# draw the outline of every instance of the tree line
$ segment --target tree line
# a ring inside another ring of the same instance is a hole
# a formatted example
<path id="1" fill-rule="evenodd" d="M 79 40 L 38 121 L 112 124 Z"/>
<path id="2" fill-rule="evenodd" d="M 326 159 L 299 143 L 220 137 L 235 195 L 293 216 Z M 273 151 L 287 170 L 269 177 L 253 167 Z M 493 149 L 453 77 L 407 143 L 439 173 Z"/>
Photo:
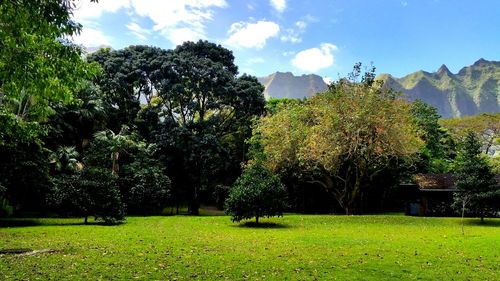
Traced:
<path id="1" fill-rule="evenodd" d="M 131 46 L 120 50 L 102 49 L 88 55 L 66 38 L 80 32 L 81 26 L 71 20 L 74 1 L 56 0 L 33 1 L 19 0 L 0 3 L 1 39 L 0 48 L 0 196 L 3 212 L 21 212 L 54 213 L 71 216 L 94 217 L 111 223 L 122 221 L 126 214 L 159 214 L 167 206 L 178 209 L 186 204 L 190 214 L 198 215 L 201 203 L 225 207 L 235 221 L 247 218 L 280 215 L 286 210 L 302 212 L 329 212 L 341 210 L 347 214 L 398 208 L 392 200 L 399 183 L 417 173 L 452 173 L 471 175 L 469 160 L 473 159 L 480 177 L 486 181 L 475 188 L 477 196 L 457 194 L 457 202 L 476 200 L 476 207 L 494 206 L 498 201 L 498 187 L 492 180 L 491 164 L 476 147 L 485 147 L 487 154 L 498 142 L 498 130 L 490 120 L 486 126 L 474 125 L 469 135 L 463 135 L 457 121 L 442 122 L 435 108 L 420 101 L 409 103 L 375 79 L 375 68 L 365 69 L 358 63 L 350 75 L 331 84 L 327 91 L 304 100 L 275 99 L 265 102 L 262 86 L 255 77 L 239 73 L 231 50 L 207 41 L 187 42 L 170 50 L 149 46 Z M 459 178 L 459 188 L 466 190 L 477 182 Z M 465 151 L 456 153 L 462 142 Z"/>

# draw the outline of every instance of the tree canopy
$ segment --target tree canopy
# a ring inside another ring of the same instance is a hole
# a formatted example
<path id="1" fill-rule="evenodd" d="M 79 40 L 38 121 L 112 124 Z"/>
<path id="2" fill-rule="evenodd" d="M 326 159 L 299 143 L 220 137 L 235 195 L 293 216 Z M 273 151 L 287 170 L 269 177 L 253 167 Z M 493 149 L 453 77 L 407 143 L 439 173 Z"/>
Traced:
<path id="1" fill-rule="evenodd" d="M 463 212 L 467 211 L 470 213 L 480 216 L 481 220 L 496 207 L 500 204 L 500 187 L 496 181 L 484 155 L 481 152 L 481 143 L 476 133 L 469 131 L 466 135 L 464 140 L 461 145 L 461 149 L 457 159 L 457 168 L 455 172 L 457 193 L 455 195 L 455 208 Z"/>
<path id="2" fill-rule="evenodd" d="M 79 88 L 85 80 L 94 76 L 98 70 L 95 66 L 87 64 L 82 58 L 80 48 L 70 42 L 68 38 L 79 33 L 82 26 L 71 20 L 74 1 L 58 0 L 46 0 L 40 1 L 20 0 L 18 1 L 1 1 L 0 6 L 0 61 L 0 105 L 25 120 L 37 120 L 42 119 L 54 112 L 48 103 L 61 101 L 66 102 L 71 101 L 74 90 Z"/>
<path id="3" fill-rule="evenodd" d="M 190 188 L 186 191 L 190 204 L 190 212 L 198 213 L 200 191 L 215 187 L 221 174 L 230 170 L 238 170 L 246 151 L 244 140 L 251 135 L 250 127 L 251 119 L 264 111 L 265 100 L 262 93 L 263 88 L 254 77 L 243 75 L 239 77 L 232 52 L 218 45 L 203 40 L 196 43 L 187 42 L 172 51 L 168 60 L 162 66 L 162 74 L 165 80 L 159 89 L 160 107 L 160 114 L 164 119 L 157 133 L 157 141 L 160 151 L 165 155 L 174 155 L 175 157 L 164 158 L 176 173 L 172 177 L 173 182 L 181 182 Z M 183 163 L 182 168 L 176 163 Z"/>
<path id="4" fill-rule="evenodd" d="M 327 92 L 315 96 L 298 105 L 292 105 L 260 120 L 255 130 L 261 139 L 268 166 L 275 171 L 294 169 L 302 170 L 303 176 L 332 192 L 340 205 L 344 208 L 347 214 L 355 213 L 355 206 L 363 190 L 368 187 L 371 180 L 379 173 L 384 170 L 393 159 L 409 157 L 417 152 L 422 142 L 416 134 L 416 129 L 411 120 L 409 103 L 397 98 L 392 91 L 385 89 L 373 81 L 373 72 L 369 72 L 360 77 L 359 65 L 350 77 L 331 84 Z"/>

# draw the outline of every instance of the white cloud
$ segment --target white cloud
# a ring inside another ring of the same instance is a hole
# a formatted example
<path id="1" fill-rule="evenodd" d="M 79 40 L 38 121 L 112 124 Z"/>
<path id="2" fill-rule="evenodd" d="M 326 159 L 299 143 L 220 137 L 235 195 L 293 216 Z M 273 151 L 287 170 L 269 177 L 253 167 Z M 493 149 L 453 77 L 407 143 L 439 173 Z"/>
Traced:
<path id="1" fill-rule="evenodd" d="M 274 37 L 278 36 L 280 29 L 279 25 L 273 22 L 269 21 L 259 21 L 255 23 L 239 22 L 233 23 L 230 28 L 228 32 L 231 36 L 224 42 L 227 44 L 234 47 L 253 48 L 259 49 L 264 47 L 268 39 Z"/>
<path id="2" fill-rule="evenodd" d="M 93 25 L 95 19 L 99 18 L 105 13 L 114 13 L 123 8 L 130 8 L 130 0 L 109 0 L 99 1 L 99 3 L 94 3 L 90 1 L 86 0 L 81 0 L 76 3 L 73 18 L 78 22 L 87 25 Z"/>
<path id="3" fill-rule="evenodd" d="M 293 31 L 287 30 L 287 34 L 281 35 L 280 40 L 281 38 L 281 41 L 285 42 L 298 43 L 302 42 L 302 38 L 297 34 L 293 33 Z"/>
<path id="4" fill-rule="evenodd" d="M 73 42 L 79 45 L 82 45 L 86 47 L 96 47 L 104 45 L 106 46 L 110 46 L 111 44 L 108 39 L 101 31 L 91 28 L 84 27 L 81 32 L 80 35 L 76 36 L 73 37 Z"/>
<path id="5" fill-rule="evenodd" d="M 330 77 L 323 77 L 323 81 L 328 85 L 330 85 L 333 81 L 334 80 Z"/>
<path id="6" fill-rule="evenodd" d="M 270 4 L 274 9 L 280 13 L 282 13 L 286 8 L 286 0 L 270 0 Z"/>
<path id="7" fill-rule="evenodd" d="M 160 32 L 166 37 L 175 45 L 179 45 L 187 41 L 193 41 L 193 42 L 197 41 L 201 39 L 206 39 L 206 36 L 203 30 L 196 29 L 192 29 L 188 27 L 178 27 L 180 28 L 175 28 L 167 29 Z"/>
<path id="8" fill-rule="evenodd" d="M 308 24 L 304 21 L 298 21 L 294 24 L 294 28 L 289 28 L 285 30 L 284 34 L 281 35 L 280 40 L 284 42 L 298 43 L 302 42 L 302 38 L 301 36 L 306 30 Z"/>
<path id="9" fill-rule="evenodd" d="M 127 24 L 126 26 L 137 38 L 143 41 L 146 41 L 149 34 L 150 36 L 151 32 L 151 31 L 147 29 L 143 28 L 136 23 L 134 22 Z"/>
<path id="10" fill-rule="evenodd" d="M 74 13 L 74 19 L 86 26 L 97 28 L 96 20 L 103 16 L 104 13 L 115 13 L 124 8 L 128 14 L 133 17 L 143 17 L 148 19 L 153 22 L 153 26 L 152 30 L 157 31 L 174 44 L 180 44 L 185 41 L 193 41 L 206 38 L 206 23 L 214 19 L 214 8 L 223 8 L 227 6 L 226 0 L 120 0 L 104 0 L 97 3 L 92 3 L 88 0 L 80 0 Z M 136 26 L 126 26 L 139 38 L 144 38 L 147 34 L 131 30 Z"/>
<path id="11" fill-rule="evenodd" d="M 307 23 L 304 21 L 298 21 L 294 24 L 298 27 L 299 30 L 305 30 L 307 26 Z"/>
<path id="12" fill-rule="evenodd" d="M 291 61 L 294 66 L 301 70 L 308 72 L 315 72 L 333 65 L 334 61 L 334 57 L 332 51 L 338 50 L 335 45 L 328 43 L 322 43 L 319 47 L 307 49 L 299 52 L 295 56 Z"/>

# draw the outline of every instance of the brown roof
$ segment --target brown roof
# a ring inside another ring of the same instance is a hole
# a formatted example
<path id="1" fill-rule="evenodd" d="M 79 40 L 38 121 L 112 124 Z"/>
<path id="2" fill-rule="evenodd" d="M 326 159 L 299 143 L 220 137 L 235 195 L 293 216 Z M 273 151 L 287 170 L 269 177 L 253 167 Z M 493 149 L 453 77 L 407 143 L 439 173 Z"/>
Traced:
<path id="1" fill-rule="evenodd" d="M 453 175 L 449 174 L 416 174 L 415 177 L 416 184 L 418 185 L 420 189 L 455 189 L 454 183 L 454 179 Z"/>

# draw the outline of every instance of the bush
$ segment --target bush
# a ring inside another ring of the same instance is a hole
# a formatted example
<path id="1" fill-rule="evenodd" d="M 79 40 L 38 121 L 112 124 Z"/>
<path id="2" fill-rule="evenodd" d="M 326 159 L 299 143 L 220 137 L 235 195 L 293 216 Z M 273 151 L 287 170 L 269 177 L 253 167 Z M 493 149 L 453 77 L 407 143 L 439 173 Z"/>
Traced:
<path id="1" fill-rule="evenodd" d="M 260 217 L 282 216 L 284 211 L 287 207 L 286 198 L 286 192 L 284 187 L 277 176 L 273 175 L 269 170 L 260 165 L 256 165 L 245 170 L 232 187 L 225 205 L 226 213 L 232 216 L 232 222 L 238 222 L 244 219 L 250 219 L 255 217 L 257 224 Z"/>
<path id="2" fill-rule="evenodd" d="M 94 216 L 96 220 L 101 220 L 109 224 L 119 223 L 124 220 L 124 205 L 122 202 L 120 193 L 114 177 L 109 170 L 105 169 L 91 168 L 87 168 L 82 171 L 73 175 L 62 174 L 54 178 L 54 189 L 49 199 L 50 203 L 57 208 L 58 212 L 62 213 L 66 215 L 83 216 L 86 224 L 88 216 Z"/>
<path id="3" fill-rule="evenodd" d="M 158 214 L 160 213 L 170 197 L 170 192 L 171 182 L 169 178 L 163 174 L 163 171 L 157 167 L 154 166 L 150 167 L 145 167 L 137 171 L 133 178 L 133 184 L 130 189 L 128 204 L 128 208 L 131 213 L 146 215 L 149 214 Z"/>
<path id="4" fill-rule="evenodd" d="M 156 214 L 160 214 L 163 209 L 169 202 L 171 191 L 171 182 L 168 176 L 165 175 L 165 169 L 155 157 L 155 147 L 151 145 L 138 144 L 134 149 L 129 149 L 123 160 L 128 160 L 129 163 L 124 164 L 118 174 L 118 182 L 124 202 L 127 204 L 127 210 L 129 214 L 147 215 Z"/>

